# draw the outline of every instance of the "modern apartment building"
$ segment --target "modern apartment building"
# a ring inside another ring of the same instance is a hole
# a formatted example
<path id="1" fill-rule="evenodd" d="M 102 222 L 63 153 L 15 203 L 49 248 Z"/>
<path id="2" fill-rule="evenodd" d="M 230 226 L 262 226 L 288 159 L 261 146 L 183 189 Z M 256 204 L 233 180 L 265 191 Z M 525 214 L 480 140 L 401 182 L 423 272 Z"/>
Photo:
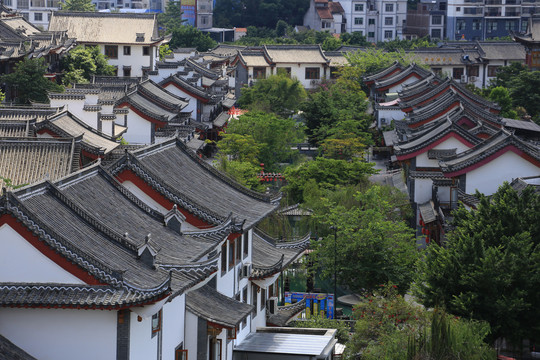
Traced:
<path id="1" fill-rule="evenodd" d="M 481 40 L 508 36 L 511 31 L 519 32 L 526 31 L 528 20 L 533 14 L 540 13 L 540 9 L 536 6 L 535 0 L 449 0 L 447 8 L 447 37 L 452 40 Z"/>

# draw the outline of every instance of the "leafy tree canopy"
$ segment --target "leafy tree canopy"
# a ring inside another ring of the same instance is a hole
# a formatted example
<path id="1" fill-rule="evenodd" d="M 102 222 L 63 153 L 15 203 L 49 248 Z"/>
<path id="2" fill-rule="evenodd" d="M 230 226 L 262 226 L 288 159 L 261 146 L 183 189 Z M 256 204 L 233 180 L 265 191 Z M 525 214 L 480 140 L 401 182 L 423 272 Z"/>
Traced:
<path id="1" fill-rule="evenodd" d="M 367 293 L 363 299 L 354 308 L 353 316 L 356 320 L 355 331 L 347 345 L 346 358 L 353 359 L 357 354 L 362 353 L 362 359 L 371 360 L 388 359 L 401 360 L 412 360 L 431 359 L 435 360 L 456 359 L 486 360 L 495 359 L 496 353 L 483 341 L 490 330 L 488 324 L 484 322 L 472 321 L 455 317 L 439 309 L 429 310 L 408 301 L 398 293 L 397 287 L 389 283 L 380 287 L 377 291 Z"/>
<path id="2" fill-rule="evenodd" d="M 166 7 L 165 12 L 158 14 L 158 22 L 159 26 L 163 28 L 166 33 L 172 33 L 173 29 L 178 28 L 184 25 L 187 20 L 182 18 L 183 12 L 181 9 L 181 1 L 168 1 Z"/>
<path id="3" fill-rule="evenodd" d="M 116 71 L 114 66 L 108 64 L 107 60 L 97 46 L 93 46 L 87 47 L 79 45 L 65 56 L 62 61 L 62 66 L 65 73 L 63 81 L 66 86 L 72 83 L 88 83 L 94 75 L 99 75 L 112 76 L 116 74 Z"/>
<path id="4" fill-rule="evenodd" d="M 312 161 L 305 162 L 295 167 L 290 167 L 285 170 L 285 177 L 287 180 L 287 185 L 282 189 L 287 193 L 290 203 L 301 203 L 305 201 L 306 191 L 314 191 L 318 194 L 314 198 L 320 197 L 319 189 L 327 189 L 334 190 L 339 186 L 365 184 L 369 175 L 371 175 L 377 172 L 373 167 L 374 163 L 367 163 L 358 159 L 354 159 L 351 161 L 332 159 L 318 157 Z"/>
<path id="5" fill-rule="evenodd" d="M 339 82 L 336 84 L 324 84 L 315 92 L 309 94 L 307 100 L 302 104 L 301 108 L 306 127 L 306 132 L 311 143 L 318 144 L 329 137 L 337 138 L 336 134 L 340 133 L 353 133 L 365 139 L 370 137 L 363 136 L 368 130 L 371 119 L 364 113 L 367 108 L 367 102 L 365 93 L 358 88 L 351 88 L 348 83 Z"/>
<path id="6" fill-rule="evenodd" d="M 425 306 L 444 305 L 450 313 L 489 322 L 493 331 L 493 339 L 503 336 L 515 341 L 525 338 L 537 338 L 540 334 L 537 326 L 540 321 L 540 314 L 535 308 L 540 302 L 540 214 L 540 196 L 528 187 L 519 194 L 506 182 L 489 198 L 478 193 L 480 200 L 477 210 L 471 211 L 461 208 L 454 213 L 455 230 L 450 234 L 447 244 L 443 247 L 433 244 L 428 248 L 424 261 L 419 262 L 420 271 L 417 281 L 417 291 Z"/>
<path id="7" fill-rule="evenodd" d="M 258 80 L 252 87 L 243 88 L 241 92 L 241 96 L 238 101 L 240 106 L 253 110 L 272 112 L 279 114 L 286 114 L 297 111 L 300 104 L 306 97 L 306 91 L 300 82 L 295 78 L 291 78 L 284 72 L 279 72 L 278 68 L 278 74 L 267 78 Z"/>
<path id="8" fill-rule="evenodd" d="M 263 163 L 266 171 L 276 171 L 280 168 L 278 164 L 289 160 L 296 151 L 291 149 L 291 145 L 300 142 L 303 136 L 303 132 L 293 119 L 280 117 L 270 113 L 256 112 L 250 112 L 236 119 L 231 120 L 227 128 L 227 134 L 233 134 L 242 135 L 246 140 L 250 137 L 255 140 L 259 148 L 259 152 L 257 158 L 257 163 Z"/>
<path id="9" fill-rule="evenodd" d="M 501 114 L 503 117 L 515 119 L 517 118 L 517 112 L 512 109 L 512 99 L 509 92 L 507 88 L 500 86 L 493 88 L 490 92 L 489 99 L 497 103 L 501 108 Z"/>
<path id="10" fill-rule="evenodd" d="M 64 88 L 56 83 L 45 78 L 47 67 L 42 57 L 38 59 L 25 59 L 16 64 L 13 72 L 1 77 L 2 81 L 6 83 L 17 95 L 15 101 L 20 104 L 28 104 L 31 102 L 39 102 L 44 103 L 48 102 L 47 91 L 56 92 L 63 92 Z"/>
<path id="11" fill-rule="evenodd" d="M 189 25 L 182 26 L 176 27 L 172 29 L 172 38 L 168 45 L 171 49 L 182 48 L 195 48 L 201 52 L 207 51 L 218 44 L 207 34 L 194 27 Z"/>
<path id="12" fill-rule="evenodd" d="M 357 192 L 354 196 L 354 201 L 358 206 L 347 207 L 323 196 L 313 216 L 317 223 L 319 238 L 322 234 L 322 241 L 315 245 L 313 255 L 320 273 L 324 277 L 332 277 L 336 268 L 338 284 L 347 286 L 352 292 L 359 293 L 366 289 L 373 290 L 380 284 L 390 281 L 398 285 L 402 293 L 408 289 L 415 273 L 415 263 L 418 257 L 417 247 L 413 232 L 404 220 L 393 202 L 394 197 L 387 187 L 373 185 L 362 191 Z"/>
<path id="13" fill-rule="evenodd" d="M 92 12 L 96 11 L 95 6 L 92 2 L 91 0 L 65 0 L 61 5 L 61 11 L 71 11 L 88 12 Z"/>

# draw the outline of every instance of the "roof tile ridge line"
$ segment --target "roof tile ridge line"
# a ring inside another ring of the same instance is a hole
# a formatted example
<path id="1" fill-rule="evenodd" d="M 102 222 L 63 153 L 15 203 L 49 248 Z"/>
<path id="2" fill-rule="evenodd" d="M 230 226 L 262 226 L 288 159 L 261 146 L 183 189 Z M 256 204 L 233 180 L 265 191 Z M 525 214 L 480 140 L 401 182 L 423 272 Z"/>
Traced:
<path id="1" fill-rule="evenodd" d="M 77 200 L 73 199 L 62 192 L 63 191 L 50 181 L 46 181 L 49 188 L 49 192 L 67 206 L 86 222 L 91 225 L 97 230 L 106 236 L 115 240 L 114 244 L 120 244 L 125 249 L 130 251 L 137 256 L 137 247 L 131 244 L 127 241 L 125 236 L 110 228 L 101 221 L 92 215 L 85 209 L 80 204 Z"/>
<path id="2" fill-rule="evenodd" d="M 174 112 L 178 110 L 179 105 L 175 105 L 155 94 L 149 90 L 141 86 L 137 90 L 137 94 L 150 101 L 162 108 L 170 112 Z M 183 105 L 180 110 L 186 107 L 186 105 Z M 160 89 L 165 90 L 161 86 Z"/>
<path id="3" fill-rule="evenodd" d="M 131 156 L 129 159 L 125 157 L 121 158 L 116 164 L 118 165 L 110 172 L 114 175 L 118 173 L 125 167 L 133 171 L 138 175 L 148 184 L 154 189 L 170 200 L 180 205 L 188 211 L 207 221 L 214 224 L 218 224 L 222 222 L 223 218 L 217 214 L 203 206 L 193 201 L 185 195 L 177 193 L 176 191 L 169 188 L 164 181 L 144 167 L 135 156 L 129 154 L 126 156 Z"/>
<path id="4" fill-rule="evenodd" d="M 98 168 L 98 172 L 114 186 L 121 194 L 138 207 L 142 210 L 149 215 L 164 224 L 164 215 L 153 209 L 137 197 L 124 186 L 113 176 L 100 164 Z"/>
<path id="5" fill-rule="evenodd" d="M 37 283 L 0 283 L 0 289 L 15 290 L 33 289 L 44 290 L 62 290 L 71 291 L 73 290 L 89 292 L 95 292 L 114 293 L 116 290 L 108 284 L 108 286 L 102 285 L 75 284 L 65 284 L 61 283 L 57 284 Z"/>
<path id="6" fill-rule="evenodd" d="M 165 94 L 183 102 L 187 102 L 187 99 L 179 96 L 169 91 L 150 79 L 147 79 L 147 80 L 138 85 L 142 89 L 151 96 L 155 97 L 157 99 L 162 102 L 170 104 L 173 108 L 177 107 L 179 105 L 175 105 L 164 99 L 152 93 L 151 90 L 144 87 L 143 84 L 146 83 L 150 84 L 160 91 L 164 92 Z"/>
<path id="7" fill-rule="evenodd" d="M 218 266 L 218 262 L 220 258 L 219 252 L 217 252 L 213 257 L 203 261 L 177 265 L 179 264 L 157 264 L 160 268 L 168 270 L 172 270 L 183 273 L 188 273 L 193 271 L 208 270 L 212 270 Z"/>
<path id="8" fill-rule="evenodd" d="M 200 166 L 208 171 L 213 175 L 219 179 L 226 183 L 235 189 L 253 198 L 269 203 L 276 201 L 282 197 L 280 196 L 274 198 L 268 195 L 256 192 L 245 187 L 240 184 L 233 179 L 227 176 L 220 172 L 212 166 L 208 164 L 203 161 L 188 149 L 186 144 L 181 140 L 177 138 L 176 141 L 177 146 L 195 162 Z"/>
<path id="9" fill-rule="evenodd" d="M 18 200 L 15 195 L 11 193 L 8 199 L 7 195 L 3 196 L 5 200 L 5 206 L 0 207 L 4 212 L 7 211 L 17 218 L 26 227 L 30 229 L 37 236 L 41 239 L 49 246 L 54 248 L 63 255 L 74 260 L 76 265 L 84 264 L 88 272 L 99 279 L 117 288 L 123 285 L 123 272 L 109 267 L 98 259 L 88 254 L 81 255 L 78 250 L 74 248 L 71 244 L 47 225 L 43 224 L 41 221 L 29 216 L 30 212 L 23 203 Z"/>
<path id="10" fill-rule="evenodd" d="M 284 254 L 281 254 L 281 256 L 279 260 L 275 263 L 269 266 L 256 266 L 254 263 L 252 269 L 263 273 L 255 276 L 250 276 L 250 279 L 259 279 L 268 277 L 276 273 L 281 271 L 283 267 L 284 258 Z"/>
<path id="11" fill-rule="evenodd" d="M 207 235 L 216 233 L 219 234 L 231 234 L 236 227 L 236 224 L 233 223 L 232 212 L 225 221 L 212 228 L 198 230 L 192 231 L 184 231 L 183 234 L 187 236 L 196 237 L 203 237 Z"/>
<path id="12" fill-rule="evenodd" d="M 207 74 L 211 76 L 208 77 L 211 77 L 214 81 L 213 77 L 219 78 L 219 74 L 212 71 L 202 66 L 198 63 L 190 58 L 188 58 L 187 61 L 188 63 L 196 68 L 202 70 L 200 71 Z"/>
<path id="13" fill-rule="evenodd" d="M 447 109 L 450 101 L 455 101 L 454 96 L 455 94 L 449 92 L 444 94 L 435 101 L 424 107 L 418 108 L 413 110 L 412 116 L 405 116 L 410 120 L 407 120 L 411 123 L 416 123 L 422 121 L 431 116 Z"/>
<path id="14" fill-rule="evenodd" d="M 191 90 L 198 94 L 197 95 L 202 97 L 209 98 L 210 98 L 210 95 L 199 87 L 192 84 L 176 74 L 172 75 L 171 76 L 172 80 L 180 85 L 189 88 L 185 90 Z"/>
<path id="15" fill-rule="evenodd" d="M 137 110 L 142 112 L 142 113 L 155 119 L 159 121 L 166 122 L 168 122 L 168 118 L 167 115 L 160 115 L 148 110 L 146 107 L 141 106 L 136 102 L 131 99 L 131 97 L 126 95 L 122 98 L 116 101 L 115 106 L 119 104 L 126 103 L 133 107 Z M 134 95 L 138 95 L 141 96 L 141 95 L 137 93 Z M 146 97 L 142 96 L 143 98 L 147 99 Z"/>
<path id="16" fill-rule="evenodd" d="M 416 104 L 423 101 L 424 100 L 428 99 L 428 98 L 437 94 L 445 87 L 451 85 L 446 81 L 448 80 L 445 80 L 432 88 L 425 93 L 412 99 L 407 102 L 402 103 L 405 105 L 413 106 L 410 104 Z"/>
<path id="17" fill-rule="evenodd" d="M 311 239 L 311 231 L 308 231 L 304 236 L 299 239 L 295 241 L 288 242 L 284 241 L 280 241 L 276 242 L 276 247 L 282 249 L 294 249 L 307 248 L 307 246 L 309 246 Z"/>
<path id="18" fill-rule="evenodd" d="M 460 157 L 463 157 L 474 152 L 478 150 L 482 147 L 486 147 L 491 145 L 490 144 L 498 140 L 501 135 L 505 135 L 506 136 L 501 143 L 504 143 L 510 135 L 506 134 L 501 128 L 497 133 L 486 139 L 482 141 L 473 147 L 465 151 L 458 153 L 451 157 L 438 161 L 441 162 L 445 162 L 449 161 L 454 160 Z"/>
<path id="19" fill-rule="evenodd" d="M 51 130 L 55 131 L 60 134 L 61 137 L 65 138 L 76 137 L 71 135 L 57 125 L 49 121 L 49 117 L 47 119 L 41 122 L 37 123 L 36 128 L 41 129 L 47 128 Z M 94 153 L 99 155 L 103 155 L 105 151 L 105 148 L 95 146 L 85 141 L 80 141 L 80 147 L 85 148 L 90 151 L 88 152 Z M 82 135 L 84 139 L 84 134 L 82 134 Z M 77 135 L 80 136 L 81 134 Z"/>

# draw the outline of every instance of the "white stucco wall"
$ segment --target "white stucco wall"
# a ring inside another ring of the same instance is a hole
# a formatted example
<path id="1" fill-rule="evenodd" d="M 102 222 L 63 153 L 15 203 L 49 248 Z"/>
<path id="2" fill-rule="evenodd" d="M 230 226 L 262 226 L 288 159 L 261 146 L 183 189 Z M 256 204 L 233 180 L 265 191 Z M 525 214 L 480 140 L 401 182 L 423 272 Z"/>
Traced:
<path id="1" fill-rule="evenodd" d="M 1 334 L 33 356 L 41 360 L 83 360 L 112 359 L 116 358 L 117 311 L 95 310 L 57 309 L 34 309 L 0 308 L 0 334 Z"/>
<path id="2" fill-rule="evenodd" d="M 524 159 L 512 151 L 508 151 L 497 158 L 482 166 L 466 173 L 466 193 L 473 194 L 477 189 L 486 195 L 490 195 L 497 191 L 498 187 L 505 181 L 511 182 L 514 178 L 540 175 L 540 168 Z"/>
<path id="3" fill-rule="evenodd" d="M 118 76 L 123 77 L 123 66 L 131 66 L 131 73 L 130 77 L 140 77 L 143 75 L 142 66 L 149 66 L 151 70 L 154 69 L 156 54 L 156 47 L 150 47 L 150 55 L 143 55 L 143 45 L 135 45 L 131 44 L 131 55 L 124 55 L 123 45 L 118 45 L 118 58 L 114 59 L 108 58 L 109 65 L 118 66 Z M 105 54 L 105 45 L 100 45 L 100 49 L 101 53 Z"/>
<path id="4" fill-rule="evenodd" d="M 185 316 L 185 324 L 184 328 L 185 332 L 184 342 L 184 348 L 188 350 L 188 358 L 192 359 L 196 359 L 197 349 L 197 344 L 198 322 L 198 317 L 186 309 Z"/>
<path id="5" fill-rule="evenodd" d="M 470 148 L 454 137 L 450 137 L 441 143 L 432 148 L 435 149 L 450 149 L 457 148 L 456 153 L 458 154 L 469 149 Z M 438 160 L 434 159 L 428 159 L 428 151 L 424 151 L 426 152 L 420 154 L 416 156 L 416 167 L 430 167 L 439 168 Z"/>
<path id="6" fill-rule="evenodd" d="M 138 316 L 135 312 L 130 312 L 130 360 L 146 360 L 157 359 L 158 334 L 152 337 L 152 326 L 151 324 L 152 318 L 151 316 L 143 318 L 139 323 Z"/>
<path id="7" fill-rule="evenodd" d="M 399 109 L 378 109 L 377 112 L 377 116 L 378 126 L 379 130 L 382 126 L 390 126 L 392 120 L 403 120 L 405 116 L 404 112 L 403 112 Z M 382 123 L 382 119 L 385 119 L 385 123 Z"/>
<path id="8" fill-rule="evenodd" d="M 415 189 L 415 193 L 414 202 L 419 204 L 424 203 L 432 199 L 432 180 L 428 179 L 416 178 L 414 183 Z"/>
<path id="9" fill-rule="evenodd" d="M 0 246 L 2 250 L 0 253 L 0 282 L 58 283 L 73 284 L 85 284 L 81 280 L 62 268 L 43 254 L 12 228 L 7 224 L 0 226 Z"/>
<path id="10" fill-rule="evenodd" d="M 50 103 L 51 107 L 57 107 L 66 106 L 67 108 L 72 114 L 85 123 L 95 129 L 97 129 L 97 112 L 88 112 L 83 110 L 85 103 L 85 99 L 78 100 L 56 99 L 50 99 Z"/>
<path id="11" fill-rule="evenodd" d="M 191 117 L 195 119 L 196 119 L 197 103 L 198 100 L 190 95 L 181 90 L 177 87 L 171 84 L 170 84 L 163 88 L 175 95 L 184 98 L 188 101 L 188 105 L 181 111 L 184 112 L 191 112 Z"/>
<path id="12" fill-rule="evenodd" d="M 162 311 L 163 319 L 162 358 L 164 360 L 175 360 L 174 355 L 175 350 L 184 340 L 185 310 L 185 294 L 177 297 L 170 302 L 165 304 Z"/>
<path id="13" fill-rule="evenodd" d="M 133 144 L 151 144 L 151 130 L 154 124 L 146 120 L 130 109 L 128 115 L 127 125 L 128 129 L 124 134 L 123 137 L 128 143 Z M 116 120 L 116 123 L 123 126 L 124 122 L 123 118 Z"/>

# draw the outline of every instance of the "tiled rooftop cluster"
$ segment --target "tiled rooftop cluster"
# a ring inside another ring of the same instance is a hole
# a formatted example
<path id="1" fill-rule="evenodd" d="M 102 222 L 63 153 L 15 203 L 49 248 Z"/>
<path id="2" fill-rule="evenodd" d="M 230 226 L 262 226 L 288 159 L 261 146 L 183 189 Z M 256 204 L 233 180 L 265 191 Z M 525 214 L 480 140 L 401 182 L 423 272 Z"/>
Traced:
<path id="1" fill-rule="evenodd" d="M 475 205 L 474 195 L 476 190 L 489 195 L 504 181 L 540 174 L 540 126 L 530 121 L 501 118 L 499 106 L 473 93 L 460 82 L 434 74 L 414 64 L 407 66 L 395 63 L 378 73 L 365 76 L 364 81 L 370 88 L 372 98 L 376 99 L 376 114 L 379 118 L 392 113 L 394 130 L 383 131 L 384 144 L 392 155 L 392 162 L 405 170 L 410 198 L 416 210 L 418 233 L 428 241 L 441 241 L 444 237 L 445 218 L 449 216 L 449 211 L 457 206 L 460 201 L 470 207 Z M 388 99 L 389 93 L 395 93 L 392 99 Z M 388 122 L 380 121 L 384 126 Z"/>

